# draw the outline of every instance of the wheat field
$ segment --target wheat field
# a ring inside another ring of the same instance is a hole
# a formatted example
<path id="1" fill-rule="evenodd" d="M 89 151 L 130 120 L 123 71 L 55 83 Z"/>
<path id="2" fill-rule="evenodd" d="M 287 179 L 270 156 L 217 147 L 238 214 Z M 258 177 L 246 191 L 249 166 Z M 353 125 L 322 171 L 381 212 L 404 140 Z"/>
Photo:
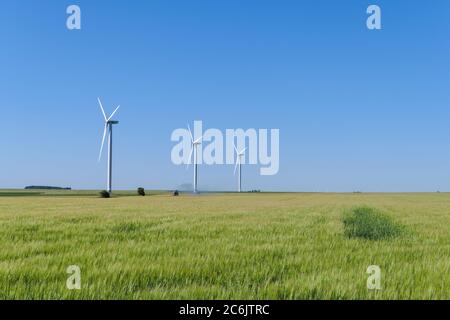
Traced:
<path id="1" fill-rule="evenodd" d="M 94 191 L 28 192 L 0 191 L 0 299 L 450 299 L 450 194 L 316 194 L 286 193 L 182 195 L 176 198 L 165 192 L 153 193 L 144 197 L 135 196 L 130 192 L 122 192 L 110 199 L 100 199 Z M 369 206 L 381 211 L 403 226 L 406 231 L 401 236 L 377 241 L 345 236 L 343 221 L 344 211 L 356 206 Z M 366 268 L 375 264 L 381 268 L 381 290 L 368 290 Z M 81 274 L 81 290 L 69 290 L 66 285 L 70 265 L 80 266 Z"/>

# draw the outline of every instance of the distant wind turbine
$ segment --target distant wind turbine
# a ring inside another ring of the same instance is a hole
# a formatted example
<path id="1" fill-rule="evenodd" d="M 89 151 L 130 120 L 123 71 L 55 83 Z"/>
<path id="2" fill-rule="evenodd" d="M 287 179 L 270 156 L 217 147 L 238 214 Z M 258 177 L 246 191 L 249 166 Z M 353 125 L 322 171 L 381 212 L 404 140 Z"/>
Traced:
<path id="1" fill-rule="evenodd" d="M 198 152 L 197 148 L 201 143 L 203 136 L 195 140 L 192 134 L 189 124 L 188 125 L 188 130 L 190 135 L 191 141 L 191 149 L 190 154 L 188 160 L 188 167 L 191 162 L 192 154 L 194 155 L 194 194 L 198 193 Z"/>
<path id="2" fill-rule="evenodd" d="M 247 148 L 245 148 L 241 151 L 239 152 L 235 145 L 234 148 L 237 155 L 234 173 L 234 175 L 236 175 L 236 171 L 239 166 L 238 173 L 238 192 L 241 193 L 242 191 L 242 157 L 246 156 L 245 155 L 245 152 Z"/>
<path id="3" fill-rule="evenodd" d="M 102 112 L 105 121 L 104 128 L 103 136 L 100 151 L 98 161 L 100 162 L 102 155 L 103 148 L 106 136 L 108 133 L 108 155 L 107 176 L 107 191 L 111 196 L 112 192 L 112 126 L 120 122 L 111 120 L 120 107 L 119 105 L 111 115 L 107 117 L 102 104 L 100 98 L 98 98 L 98 102 Z"/>

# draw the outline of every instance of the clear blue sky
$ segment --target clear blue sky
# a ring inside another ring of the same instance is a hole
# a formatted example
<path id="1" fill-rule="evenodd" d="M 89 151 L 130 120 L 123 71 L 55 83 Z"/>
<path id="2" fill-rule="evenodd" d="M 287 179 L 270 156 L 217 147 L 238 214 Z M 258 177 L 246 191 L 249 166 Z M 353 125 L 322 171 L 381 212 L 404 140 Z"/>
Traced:
<path id="1" fill-rule="evenodd" d="M 185 126 L 188 121 L 203 120 L 205 126 L 217 128 L 280 128 L 280 174 L 270 177 L 259 176 L 259 167 L 244 167 L 244 189 L 307 191 L 450 191 L 450 4 L 449 0 L 419 1 L 402 0 L 344 1 L 236 1 L 122 1 L 4 0 L 0 8 L 0 110 L 0 188 L 21 187 L 31 184 L 69 186 L 76 188 L 105 188 L 106 162 L 96 163 L 102 131 L 102 118 L 95 98 L 100 95 L 109 111 L 117 104 L 123 105 L 117 117 L 121 122 L 115 131 L 114 183 L 116 188 L 174 188 L 183 183 L 191 183 L 192 171 L 171 164 L 170 151 L 174 144 L 169 139 L 173 129 Z M 200 189 L 236 189 L 233 166 L 202 167 L 199 180 Z M 381 5 L 383 31 L 369 31 L 366 27 L 366 7 L 371 4 Z M 66 30 L 66 6 L 78 4 L 82 11 L 82 31 Z"/>

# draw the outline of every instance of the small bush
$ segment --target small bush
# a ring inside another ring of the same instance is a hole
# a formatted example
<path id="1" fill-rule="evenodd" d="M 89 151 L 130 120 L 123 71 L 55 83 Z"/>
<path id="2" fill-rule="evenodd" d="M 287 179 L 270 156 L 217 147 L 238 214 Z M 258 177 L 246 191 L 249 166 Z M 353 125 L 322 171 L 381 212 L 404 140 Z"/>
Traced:
<path id="1" fill-rule="evenodd" d="M 110 193 L 108 191 L 104 190 L 100 192 L 100 197 L 103 198 L 110 198 Z"/>
<path id="2" fill-rule="evenodd" d="M 372 240 L 379 240 L 391 238 L 399 236 L 403 231 L 403 227 L 395 222 L 392 218 L 382 213 L 375 209 L 368 207 L 357 207 L 344 214 L 343 222 L 344 224 L 344 234 L 350 238 L 362 238 Z"/>
<path id="3" fill-rule="evenodd" d="M 147 195 L 145 193 L 145 192 L 144 188 L 141 187 L 137 189 L 137 191 L 138 195 L 143 196 Z"/>

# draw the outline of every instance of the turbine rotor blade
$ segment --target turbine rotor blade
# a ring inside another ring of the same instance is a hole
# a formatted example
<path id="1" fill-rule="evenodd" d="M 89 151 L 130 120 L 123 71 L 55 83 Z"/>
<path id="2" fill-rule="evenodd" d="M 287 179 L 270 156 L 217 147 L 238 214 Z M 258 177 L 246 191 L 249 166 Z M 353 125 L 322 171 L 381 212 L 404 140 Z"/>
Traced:
<path id="1" fill-rule="evenodd" d="M 102 103 L 99 97 L 98 99 L 97 97 L 98 101 L 100 107 L 105 120 L 106 123 L 108 120 L 105 113 Z"/>
<path id="2" fill-rule="evenodd" d="M 191 159 L 193 154 L 194 148 L 194 146 L 191 146 L 191 149 L 188 160 L 186 167 L 186 171 L 188 169 L 191 163 Z"/>
<path id="3" fill-rule="evenodd" d="M 244 155 L 244 154 L 247 149 L 248 148 L 245 148 L 238 154 L 243 155 Z"/>
<path id="4" fill-rule="evenodd" d="M 234 170 L 234 175 L 236 175 L 236 171 L 238 166 L 239 163 L 240 165 L 240 157 L 238 156 L 237 155 L 236 162 Z"/>
<path id="5" fill-rule="evenodd" d="M 194 143 L 194 140 L 190 127 L 189 123 L 188 125 L 187 125 L 191 140 L 191 143 Z"/>
<path id="6" fill-rule="evenodd" d="M 108 121 L 112 119 L 112 118 L 118 110 L 120 107 L 120 105 L 119 105 L 110 116 L 107 120 Z"/>
<path id="7" fill-rule="evenodd" d="M 106 136 L 107 130 L 107 123 L 105 123 L 103 135 L 100 151 L 98 161 L 100 162 L 102 155 L 103 148 Z"/>

